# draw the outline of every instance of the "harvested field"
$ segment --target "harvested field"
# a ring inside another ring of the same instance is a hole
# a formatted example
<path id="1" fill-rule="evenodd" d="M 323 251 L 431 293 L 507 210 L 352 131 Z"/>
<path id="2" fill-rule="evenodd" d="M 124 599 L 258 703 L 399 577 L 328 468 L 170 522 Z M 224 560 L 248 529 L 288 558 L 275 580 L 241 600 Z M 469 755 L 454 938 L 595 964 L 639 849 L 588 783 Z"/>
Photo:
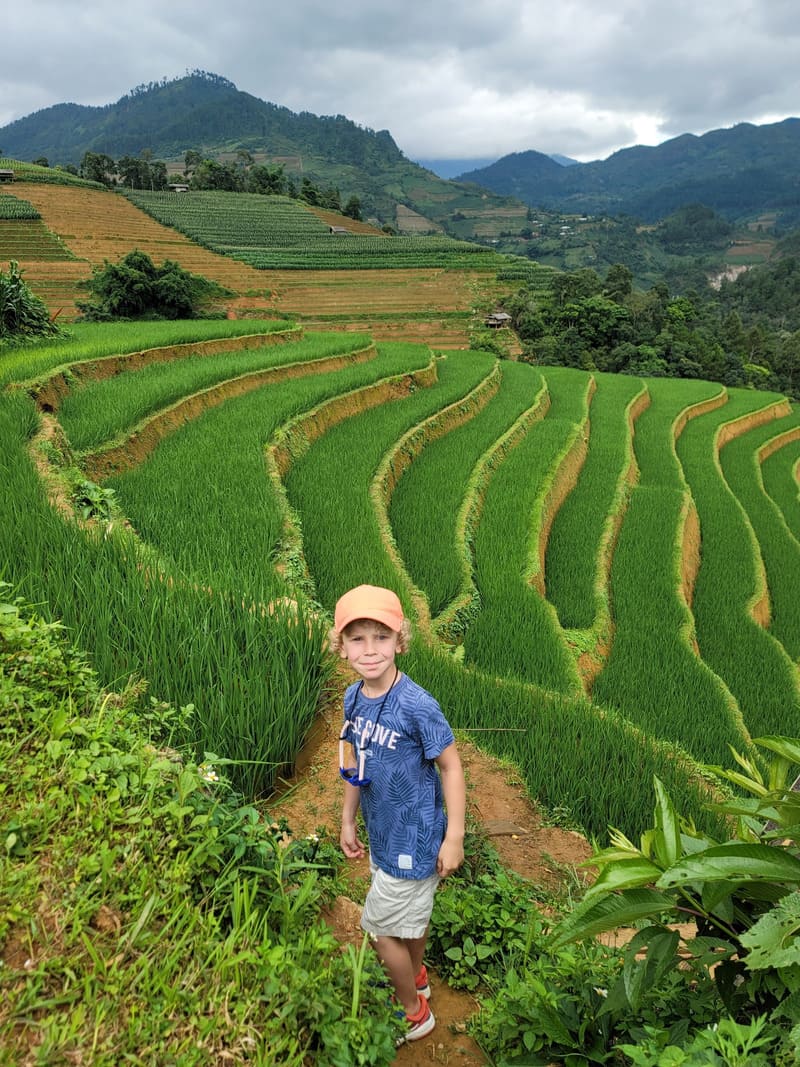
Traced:
<path id="1" fill-rule="evenodd" d="M 218 282 L 235 294 L 225 302 L 230 317 L 292 317 L 312 329 L 370 330 L 376 339 L 409 339 L 444 348 L 464 348 L 468 345 L 469 316 L 474 306 L 495 301 L 499 289 L 493 271 L 465 271 L 430 268 L 388 270 L 261 271 L 236 260 L 206 250 L 174 230 L 159 223 L 116 193 L 78 187 L 16 182 L 13 193 L 36 207 L 52 236 L 46 242 L 47 258 L 20 238 L 3 246 L 0 270 L 12 259 L 21 259 L 27 283 L 52 311 L 67 321 L 77 316 L 76 302 L 87 296 L 80 286 L 103 261 L 115 262 L 135 248 L 148 254 L 158 264 L 170 258 L 186 270 Z M 50 259 L 57 246 L 76 259 Z M 352 222 L 358 233 L 376 232 L 368 224 Z M 327 222 L 330 213 L 318 212 Z"/>

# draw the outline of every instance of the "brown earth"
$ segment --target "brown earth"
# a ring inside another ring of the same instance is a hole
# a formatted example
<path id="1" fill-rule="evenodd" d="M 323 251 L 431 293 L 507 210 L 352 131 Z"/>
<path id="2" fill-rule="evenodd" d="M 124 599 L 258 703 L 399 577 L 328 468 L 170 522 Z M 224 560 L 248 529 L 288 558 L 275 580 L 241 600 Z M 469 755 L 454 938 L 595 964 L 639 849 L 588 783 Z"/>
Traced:
<path id="1" fill-rule="evenodd" d="M 166 259 L 178 262 L 183 269 L 218 282 L 234 294 L 224 302 L 231 318 L 270 318 L 284 315 L 300 320 L 309 329 L 368 330 L 376 341 L 398 340 L 426 343 L 435 348 L 467 348 L 471 308 L 477 303 L 491 303 L 505 287 L 495 281 L 495 272 L 415 268 L 376 270 L 278 271 L 262 270 L 205 249 L 173 229 L 160 224 L 121 195 L 110 191 L 19 181 L 8 192 L 34 205 L 65 256 L 76 258 L 45 259 L 37 244 L 5 246 L 0 258 L 0 270 L 5 270 L 11 258 L 19 260 L 27 283 L 54 314 L 71 321 L 78 313 L 75 302 L 88 296 L 80 287 L 106 260 L 113 263 L 137 248 L 159 263 Z M 359 232 L 373 230 L 367 223 L 359 225 Z"/>
<path id="2" fill-rule="evenodd" d="M 487 835 L 504 865 L 536 885 L 555 891 L 568 880 L 588 877 L 574 869 L 592 854 L 588 842 L 577 833 L 545 825 L 514 769 L 487 755 L 466 740 L 459 740 L 458 745 L 467 780 L 469 816 Z M 294 835 L 305 835 L 324 829 L 338 841 L 343 787 L 338 772 L 338 727 L 341 697 L 334 694 L 320 715 L 308 741 L 298 759 L 296 775 L 269 807 L 269 814 L 276 819 L 284 817 Z M 484 1065 L 490 1063 L 466 1032 L 466 1022 L 479 1005 L 470 993 L 452 989 L 431 970 L 431 1004 L 438 1024 L 430 1036 L 398 1050 L 396 1063 L 416 1067 L 433 1063 L 453 1065 Z M 325 915 L 340 942 L 361 945 L 360 905 L 349 897 L 340 897 Z M 351 896 L 361 901 L 369 877 L 367 859 L 349 862 L 347 873 Z M 340 694 L 345 682 L 343 678 L 338 688 Z"/>

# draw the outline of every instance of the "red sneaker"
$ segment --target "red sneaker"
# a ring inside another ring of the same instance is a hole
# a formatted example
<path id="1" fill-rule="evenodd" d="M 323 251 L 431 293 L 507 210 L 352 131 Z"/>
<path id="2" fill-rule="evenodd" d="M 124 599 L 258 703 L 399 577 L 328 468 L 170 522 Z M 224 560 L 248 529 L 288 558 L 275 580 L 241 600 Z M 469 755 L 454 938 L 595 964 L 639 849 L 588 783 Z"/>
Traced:
<path id="1" fill-rule="evenodd" d="M 416 976 L 415 981 L 416 989 L 419 996 L 423 996 L 429 1001 L 431 997 L 431 993 L 426 966 L 423 964 L 419 972 Z"/>
<path id="2" fill-rule="evenodd" d="M 419 996 L 420 1007 L 416 1015 L 406 1015 L 408 1031 L 396 1041 L 396 1046 L 400 1047 L 406 1042 L 416 1041 L 424 1037 L 435 1028 L 435 1018 L 425 997 Z"/>

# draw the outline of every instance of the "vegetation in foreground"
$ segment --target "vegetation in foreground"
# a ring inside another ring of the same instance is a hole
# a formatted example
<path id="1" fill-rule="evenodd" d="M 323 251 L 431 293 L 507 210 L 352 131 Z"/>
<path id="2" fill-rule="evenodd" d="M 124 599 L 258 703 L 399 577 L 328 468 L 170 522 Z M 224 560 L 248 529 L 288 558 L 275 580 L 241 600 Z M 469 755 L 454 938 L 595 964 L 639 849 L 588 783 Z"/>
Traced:
<path id="1" fill-rule="evenodd" d="M 319 912 L 338 884 L 339 846 L 318 837 L 294 839 L 286 827 L 269 823 L 226 784 L 224 765 L 210 759 L 198 762 L 168 746 L 173 733 L 193 710 L 145 700 L 142 683 L 119 693 L 102 692 L 85 660 L 65 643 L 63 630 L 13 599 L 6 584 L 0 587 L 0 762 L 4 767 L 0 867 L 0 1047 L 4 1064 L 91 1062 L 97 1067 L 122 1063 L 200 1065 L 216 1062 L 334 1066 L 388 1064 L 395 1053 L 393 1024 L 370 951 L 340 951 Z"/>
<path id="2" fill-rule="evenodd" d="M 6 1064 L 75 1062 L 198 1065 L 211 1062 L 340 1066 L 389 1064 L 395 1056 L 395 1025 L 374 956 L 367 946 L 341 948 L 321 918 L 321 907 L 341 888 L 337 844 L 319 834 L 299 839 L 234 793 L 225 780 L 225 764 L 211 755 L 199 762 L 168 745 L 175 730 L 193 711 L 146 699 L 142 682 L 119 693 L 103 692 L 84 658 L 70 647 L 60 624 L 43 621 L 4 584 L 0 588 L 0 758 L 5 766 L 0 891 L 0 1043 Z M 452 986 L 471 990 L 481 1005 L 467 1025 L 493 1065 L 628 1064 L 650 1067 L 789 1067 L 800 1056 L 800 950 L 794 937 L 800 898 L 797 797 L 789 787 L 789 768 L 800 762 L 800 742 L 772 737 L 762 743 L 775 754 L 767 777 L 742 758 L 742 772 L 722 772 L 753 796 L 724 806 L 739 822 L 730 841 L 712 842 L 681 819 L 658 781 L 655 823 L 637 846 L 620 835 L 592 860 L 602 872 L 583 900 L 552 929 L 536 887 L 502 870 L 486 841 L 469 833 L 466 866 L 440 889 L 433 923 L 430 961 Z M 593 935 L 625 924 L 641 927 L 625 949 L 606 949 Z M 698 936 L 682 943 L 670 921 L 694 919 Z"/>

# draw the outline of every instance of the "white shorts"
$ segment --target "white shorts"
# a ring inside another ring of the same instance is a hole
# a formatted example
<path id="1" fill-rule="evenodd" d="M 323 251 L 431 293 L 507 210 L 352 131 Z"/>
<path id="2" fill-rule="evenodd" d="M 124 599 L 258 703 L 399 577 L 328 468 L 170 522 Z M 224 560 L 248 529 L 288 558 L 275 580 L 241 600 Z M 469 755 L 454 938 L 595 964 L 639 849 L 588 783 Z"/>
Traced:
<path id="1" fill-rule="evenodd" d="M 424 879 L 407 879 L 394 877 L 371 865 L 372 880 L 366 898 L 361 919 L 361 927 L 373 937 L 386 936 L 407 939 L 415 939 L 425 936 L 433 907 L 434 897 L 440 878 L 436 873 Z"/>

